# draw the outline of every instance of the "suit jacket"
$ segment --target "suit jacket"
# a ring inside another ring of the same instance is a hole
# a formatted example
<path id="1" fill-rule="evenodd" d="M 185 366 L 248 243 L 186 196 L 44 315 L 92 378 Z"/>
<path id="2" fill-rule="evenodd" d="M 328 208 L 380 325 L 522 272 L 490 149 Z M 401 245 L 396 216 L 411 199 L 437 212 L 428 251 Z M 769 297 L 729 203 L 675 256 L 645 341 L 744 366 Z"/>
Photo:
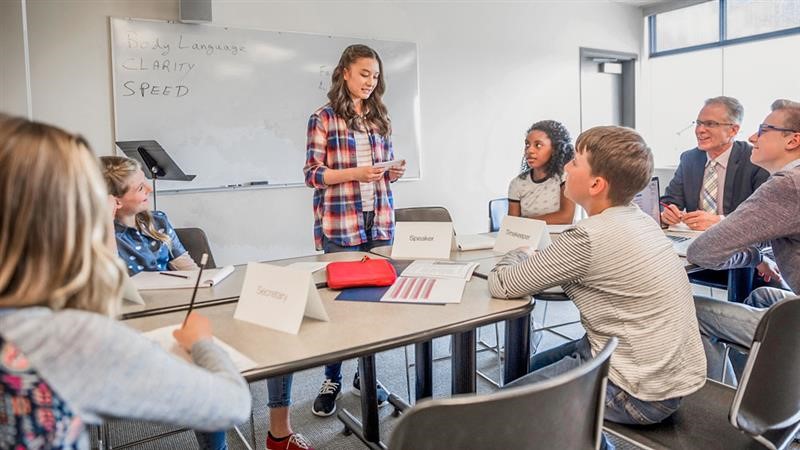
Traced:
<path id="1" fill-rule="evenodd" d="M 768 172 L 750 162 L 752 148 L 747 142 L 735 141 L 732 147 L 726 171 L 723 199 L 723 214 L 730 214 L 760 186 L 769 176 Z M 699 209 L 699 198 L 702 186 L 705 167 L 707 160 L 707 155 L 704 151 L 694 148 L 683 153 L 680 158 L 680 162 L 675 174 L 665 192 L 662 201 L 668 204 L 674 204 L 680 209 L 685 209 L 688 213 Z"/>

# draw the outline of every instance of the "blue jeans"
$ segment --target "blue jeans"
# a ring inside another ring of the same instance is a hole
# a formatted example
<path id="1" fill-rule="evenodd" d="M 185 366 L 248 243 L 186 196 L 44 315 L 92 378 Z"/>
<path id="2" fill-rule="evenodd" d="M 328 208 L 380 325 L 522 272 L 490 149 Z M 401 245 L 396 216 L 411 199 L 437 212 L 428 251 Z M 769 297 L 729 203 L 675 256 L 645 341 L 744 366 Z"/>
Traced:
<path id="1" fill-rule="evenodd" d="M 353 246 L 341 246 L 331 241 L 323 234 L 323 249 L 324 253 L 333 253 L 355 251 L 367 252 L 375 247 L 391 245 L 393 241 L 374 241 L 371 237 L 371 232 L 374 216 L 374 212 L 364 212 L 364 220 L 368 241 L 359 245 Z M 341 373 L 341 362 L 339 362 L 325 365 L 325 378 L 340 383 L 342 378 Z"/>
<path id="2" fill-rule="evenodd" d="M 293 378 L 293 374 L 289 374 L 267 379 L 268 395 L 268 407 L 270 408 L 287 407 L 291 405 L 291 390 Z"/>
<path id="3" fill-rule="evenodd" d="M 291 374 L 267 379 L 268 395 L 268 408 L 287 407 L 291 405 L 291 388 L 294 375 Z M 210 432 L 205 432 L 195 431 L 195 435 L 199 445 L 199 450 L 227 450 L 226 435 L 226 431 Z"/>
<path id="4" fill-rule="evenodd" d="M 768 287 L 761 287 L 752 291 L 750 295 L 741 303 L 735 303 L 703 297 L 695 296 L 695 307 L 702 340 L 707 360 L 707 377 L 717 380 L 721 380 L 724 371 L 726 381 L 736 385 L 736 377 L 734 369 L 730 361 L 725 359 L 725 347 L 719 340 L 732 342 L 743 347 L 750 348 L 757 326 L 766 309 L 775 303 L 795 295 L 790 291 Z"/>
<path id="5" fill-rule="evenodd" d="M 609 380 L 606 388 L 604 418 L 609 421 L 626 424 L 651 424 L 660 422 L 668 417 L 676 411 L 680 403 L 680 398 L 676 398 L 659 401 L 643 401 L 632 396 Z M 585 335 L 583 338 L 537 354 L 531 360 L 528 374 L 505 385 L 506 388 L 530 384 L 553 378 L 585 363 L 592 358 L 591 348 L 588 339 Z M 604 434 L 601 448 L 613 449 L 613 444 L 609 443 Z"/>
<path id="6" fill-rule="evenodd" d="M 212 432 L 203 432 L 195 431 L 195 435 L 198 443 L 199 450 L 227 450 L 226 435 L 226 431 Z"/>

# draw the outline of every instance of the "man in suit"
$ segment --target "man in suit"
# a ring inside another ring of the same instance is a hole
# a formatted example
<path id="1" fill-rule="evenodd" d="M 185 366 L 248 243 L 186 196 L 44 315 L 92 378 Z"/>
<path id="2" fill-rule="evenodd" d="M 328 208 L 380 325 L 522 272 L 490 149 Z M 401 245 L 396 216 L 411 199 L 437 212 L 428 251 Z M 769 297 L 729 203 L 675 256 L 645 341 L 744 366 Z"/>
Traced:
<path id="1" fill-rule="evenodd" d="M 692 230 L 704 230 L 717 223 L 732 212 L 758 188 L 769 177 L 769 173 L 750 162 L 752 147 L 746 142 L 733 140 L 739 131 L 744 109 L 736 98 L 720 96 L 707 99 L 695 122 L 696 147 L 683 153 L 674 177 L 670 183 L 662 200 L 667 205 L 661 214 L 662 222 L 671 225 L 683 222 Z"/>

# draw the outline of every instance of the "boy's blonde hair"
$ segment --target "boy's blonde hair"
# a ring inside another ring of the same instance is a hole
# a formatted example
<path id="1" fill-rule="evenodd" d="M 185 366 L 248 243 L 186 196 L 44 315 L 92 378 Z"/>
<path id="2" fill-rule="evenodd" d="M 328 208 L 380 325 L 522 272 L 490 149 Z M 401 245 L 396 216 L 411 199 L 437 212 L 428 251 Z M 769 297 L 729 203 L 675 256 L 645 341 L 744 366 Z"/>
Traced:
<path id="1" fill-rule="evenodd" d="M 598 126 L 581 133 L 576 142 L 576 153 L 586 153 L 592 175 L 604 178 L 609 184 L 608 196 L 612 204 L 616 206 L 629 204 L 637 193 L 644 189 L 651 179 L 654 167 L 652 152 L 642 137 L 633 129 L 617 126 Z"/>
<path id="2" fill-rule="evenodd" d="M 54 310 L 69 308 L 92 311 L 112 315 L 116 312 L 120 299 L 123 269 L 118 257 L 109 245 L 113 237 L 110 225 L 111 217 L 106 190 L 94 156 L 83 138 L 52 126 L 23 119 L 0 115 L 0 307 L 46 306 Z"/>
<path id="3" fill-rule="evenodd" d="M 101 156 L 100 160 L 102 173 L 109 193 L 116 197 L 121 197 L 125 195 L 131 187 L 130 182 L 131 177 L 142 168 L 139 162 L 131 158 L 114 156 Z M 160 241 L 171 248 L 171 240 L 168 235 L 157 230 L 154 223 L 151 211 L 143 211 L 135 215 L 135 221 L 137 230 L 151 237 Z"/>

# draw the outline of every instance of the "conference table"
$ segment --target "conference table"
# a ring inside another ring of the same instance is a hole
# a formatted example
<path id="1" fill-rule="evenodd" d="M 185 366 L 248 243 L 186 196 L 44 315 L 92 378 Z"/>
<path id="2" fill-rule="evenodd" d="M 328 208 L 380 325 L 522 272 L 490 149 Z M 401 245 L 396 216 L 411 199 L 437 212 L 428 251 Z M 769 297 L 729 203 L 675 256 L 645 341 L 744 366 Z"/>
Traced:
<path id="1" fill-rule="evenodd" d="M 375 353 L 411 344 L 417 345 L 422 351 L 416 353 L 417 399 L 429 397 L 432 391 L 432 351 L 425 351 L 426 343 L 440 336 L 453 335 L 452 394 L 474 393 L 476 389 L 475 328 L 500 321 L 506 321 L 506 357 L 504 365 L 504 379 L 510 381 L 527 373 L 530 350 L 529 316 L 533 307 L 532 299 L 504 300 L 491 298 L 486 280 L 477 276 L 467 281 L 461 303 L 442 305 L 417 305 L 394 303 L 339 301 L 334 299 L 340 292 L 323 287 L 325 271 L 315 272 L 315 281 L 319 283 L 319 293 L 330 320 L 326 322 L 305 318 L 297 335 L 288 334 L 232 318 L 247 266 L 236 266 L 234 273 L 213 288 L 206 288 L 194 306 L 212 321 L 215 336 L 255 362 L 257 366 L 241 374 L 250 382 L 273 377 L 352 358 L 359 358 L 359 368 L 362 385 L 362 412 L 360 421 L 345 410 L 339 411 L 339 419 L 370 448 L 384 448 L 380 440 L 376 392 Z M 159 291 L 143 291 L 146 305 L 126 305 L 122 318 L 126 324 L 142 332 L 180 323 L 184 318 L 191 293 L 190 288 Z M 296 262 L 359 260 L 368 254 L 357 252 L 346 252 L 270 261 L 269 264 L 286 265 Z M 399 411 L 409 406 L 393 394 L 389 399 Z"/>

